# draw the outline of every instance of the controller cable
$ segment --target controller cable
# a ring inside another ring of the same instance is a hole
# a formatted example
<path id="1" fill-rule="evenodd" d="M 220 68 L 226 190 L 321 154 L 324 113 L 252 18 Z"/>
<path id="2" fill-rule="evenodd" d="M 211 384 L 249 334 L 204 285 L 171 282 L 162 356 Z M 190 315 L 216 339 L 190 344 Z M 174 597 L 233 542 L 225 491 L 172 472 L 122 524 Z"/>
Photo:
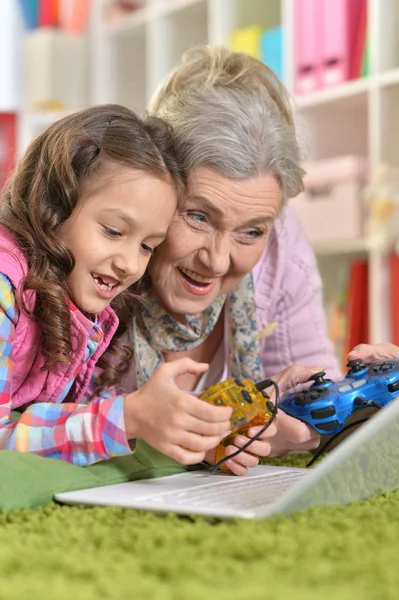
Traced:
<path id="1" fill-rule="evenodd" d="M 252 437 L 247 443 L 232 454 L 226 456 L 210 468 L 209 473 L 214 474 L 216 473 L 222 464 L 246 450 L 249 446 L 263 434 L 271 425 L 275 420 L 278 412 L 279 396 L 279 389 L 277 383 L 271 379 L 266 379 L 266 380 L 256 383 L 255 387 L 258 391 L 262 391 L 269 387 L 273 386 L 275 390 L 275 394 L 276 396 L 274 404 L 267 395 L 266 406 L 271 413 L 271 418 L 262 428 L 259 432 Z M 204 462 L 205 466 L 210 466 Z"/>
<path id="2" fill-rule="evenodd" d="M 306 464 L 306 468 L 310 467 L 322 456 L 330 445 L 340 437 L 343 433 L 356 426 L 368 421 L 370 417 L 366 417 L 358 420 L 343 427 L 343 429 L 332 436 L 314 455 L 310 461 Z M 374 401 L 371 401 L 364 405 L 364 409 L 365 408 L 375 407 L 379 409 L 383 408 L 383 406 Z"/>

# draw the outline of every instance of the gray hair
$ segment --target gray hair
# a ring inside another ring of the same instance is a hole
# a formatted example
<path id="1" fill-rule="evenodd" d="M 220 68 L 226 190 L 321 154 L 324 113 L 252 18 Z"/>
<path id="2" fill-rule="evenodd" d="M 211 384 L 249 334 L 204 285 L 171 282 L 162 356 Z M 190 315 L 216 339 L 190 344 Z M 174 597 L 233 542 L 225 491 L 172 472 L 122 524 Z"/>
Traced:
<path id="1" fill-rule="evenodd" d="M 223 175 L 234 178 L 250 178 L 272 173 L 279 183 L 285 199 L 296 196 L 303 188 L 303 170 L 301 166 L 301 157 L 288 95 L 284 87 L 276 76 L 265 64 L 243 53 L 231 52 L 224 48 L 206 46 L 190 50 L 183 55 L 182 62 L 165 80 L 152 98 L 149 110 L 167 121 L 174 128 L 178 158 L 187 171 L 200 166 L 213 168 Z"/>

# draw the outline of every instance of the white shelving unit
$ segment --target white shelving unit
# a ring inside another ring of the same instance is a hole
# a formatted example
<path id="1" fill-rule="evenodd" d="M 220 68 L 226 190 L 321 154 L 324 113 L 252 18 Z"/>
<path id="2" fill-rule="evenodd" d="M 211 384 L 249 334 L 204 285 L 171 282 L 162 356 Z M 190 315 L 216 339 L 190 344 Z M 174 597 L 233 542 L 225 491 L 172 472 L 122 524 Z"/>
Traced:
<path id="1" fill-rule="evenodd" d="M 286 30 L 285 65 L 287 86 L 292 94 L 300 138 L 308 154 L 308 161 L 352 153 L 368 157 L 371 170 L 383 163 L 399 167 L 399 0 L 368 0 L 368 30 L 370 49 L 370 76 L 305 96 L 295 97 L 293 93 L 293 17 L 295 0 L 143 0 L 141 9 L 119 24 L 107 26 L 101 17 L 107 0 L 97 0 L 95 7 L 97 14 L 96 42 L 100 49 L 94 53 L 93 70 L 92 103 L 116 101 L 126 104 L 137 110 L 143 109 L 162 78 L 176 63 L 184 50 L 198 43 L 207 43 L 228 45 L 230 36 L 235 29 L 256 24 L 268 27 L 282 24 Z M 368 257 L 369 273 L 370 338 L 372 342 L 387 340 L 390 336 L 388 301 L 387 256 L 396 241 L 395 236 L 385 240 L 383 236 L 375 239 L 360 239 L 349 242 L 328 243 L 315 246 L 324 283 L 326 302 L 335 289 L 340 267 L 352 257 L 358 255 Z"/>
<path id="2" fill-rule="evenodd" d="M 307 153 L 307 160 L 314 160 L 352 153 L 368 157 L 371 170 L 384 163 L 399 167 L 399 0 L 368 0 L 368 31 L 370 50 L 370 77 L 353 81 L 306 96 L 296 97 L 293 93 L 294 68 L 293 31 L 295 0 L 141 0 L 141 7 L 124 20 L 111 25 L 105 22 L 104 15 L 108 0 L 94 0 L 90 31 L 89 104 L 118 102 L 142 112 L 161 80 L 177 62 L 184 50 L 197 44 L 206 43 L 228 45 L 231 33 L 236 29 L 256 24 L 266 28 L 281 24 L 285 29 L 285 66 L 287 87 L 291 91 L 301 141 Z M 348 242 L 326 243 L 315 247 L 325 285 L 325 299 L 334 291 L 340 266 L 356 255 L 367 256 L 369 263 L 369 277 L 370 337 L 372 342 L 387 340 L 390 336 L 387 272 L 386 268 L 388 252 L 396 243 L 395 235 L 386 239 L 382 236 L 377 239 L 361 239 Z"/>

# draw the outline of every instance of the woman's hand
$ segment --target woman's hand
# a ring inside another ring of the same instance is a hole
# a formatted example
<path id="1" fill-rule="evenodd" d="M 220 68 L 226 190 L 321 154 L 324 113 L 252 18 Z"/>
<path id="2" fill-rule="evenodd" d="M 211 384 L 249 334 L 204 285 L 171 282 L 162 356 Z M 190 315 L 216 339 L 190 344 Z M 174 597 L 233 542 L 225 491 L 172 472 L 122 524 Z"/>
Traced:
<path id="1" fill-rule="evenodd" d="M 124 415 L 126 432 L 128 439 L 140 438 L 164 454 L 183 464 L 195 464 L 204 460 L 206 451 L 216 446 L 230 432 L 231 407 L 217 407 L 201 401 L 196 397 L 179 389 L 174 381 L 177 376 L 189 373 L 200 375 L 208 369 L 208 364 L 198 363 L 188 358 L 184 358 L 161 365 L 147 383 L 137 391 L 126 396 L 124 400 Z"/>
<path id="2" fill-rule="evenodd" d="M 399 359 L 399 347 L 391 343 L 379 343 L 374 345 L 366 344 L 361 344 L 355 347 L 348 355 L 348 360 L 354 360 L 359 359 L 368 364 L 377 361 L 391 358 L 394 359 Z"/>
<path id="3" fill-rule="evenodd" d="M 276 421 L 245 451 L 225 463 L 235 475 L 245 475 L 248 468 L 257 466 L 259 462 L 259 457 L 274 457 L 281 456 L 290 451 L 299 451 L 312 450 L 318 447 L 320 443 L 320 436 L 316 431 L 301 421 L 288 415 L 282 411 L 278 411 Z M 287 391 L 298 384 L 306 382 L 312 374 L 322 370 L 322 367 L 307 367 L 300 365 L 294 365 L 285 369 L 273 378 L 279 386 L 280 396 Z M 247 443 L 249 439 L 258 433 L 262 427 L 258 426 L 250 429 L 248 433 L 250 437 L 238 434 L 234 441 L 234 445 L 226 446 L 226 455 L 232 454 Z M 214 464 L 214 449 L 206 454 L 205 458 L 209 463 Z M 270 394 L 273 402 L 275 396 Z"/>

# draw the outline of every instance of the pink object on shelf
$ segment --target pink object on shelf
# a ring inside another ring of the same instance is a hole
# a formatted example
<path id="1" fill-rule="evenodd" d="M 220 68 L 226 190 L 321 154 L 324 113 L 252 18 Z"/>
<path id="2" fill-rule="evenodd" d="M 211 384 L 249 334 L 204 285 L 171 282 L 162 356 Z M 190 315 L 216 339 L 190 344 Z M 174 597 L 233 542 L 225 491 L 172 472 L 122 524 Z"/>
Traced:
<path id="1" fill-rule="evenodd" d="M 38 6 L 38 27 L 58 27 L 59 23 L 60 0 L 40 0 Z"/>
<path id="2" fill-rule="evenodd" d="M 321 46 L 321 56 L 322 60 L 321 69 L 321 82 L 323 87 L 333 86 L 350 79 L 353 71 L 352 67 L 359 27 L 361 26 L 362 14 L 367 0 L 319 0 L 323 7 L 323 38 Z"/>
<path id="3" fill-rule="evenodd" d="M 296 0 L 294 14 L 294 33 L 295 55 L 295 91 L 299 94 L 307 94 L 317 89 L 320 85 L 320 58 L 322 27 L 322 16 L 323 0 Z"/>
<path id="4" fill-rule="evenodd" d="M 0 190 L 1 190 L 15 166 L 16 142 L 16 125 L 17 119 L 15 113 L 0 113 Z"/>
<path id="5" fill-rule="evenodd" d="M 71 34 L 83 34 L 87 27 L 92 0 L 63 0 L 60 13 L 60 24 L 64 32 Z"/>
<path id="6" fill-rule="evenodd" d="M 319 243 L 331 241 L 351 240 L 361 238 L 364 234 L 365 214 L 363 196 L 363 188 L 367 180 L 368 172 L 368 164 L 366 158 L 350 155 L 318 161 L 304 165 L 306 171 L 305 182 L 305 191 L 291 201 L 311 243 Z"/>

